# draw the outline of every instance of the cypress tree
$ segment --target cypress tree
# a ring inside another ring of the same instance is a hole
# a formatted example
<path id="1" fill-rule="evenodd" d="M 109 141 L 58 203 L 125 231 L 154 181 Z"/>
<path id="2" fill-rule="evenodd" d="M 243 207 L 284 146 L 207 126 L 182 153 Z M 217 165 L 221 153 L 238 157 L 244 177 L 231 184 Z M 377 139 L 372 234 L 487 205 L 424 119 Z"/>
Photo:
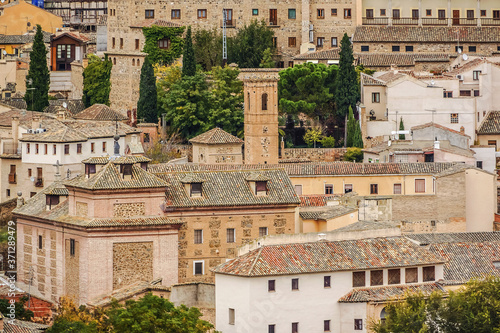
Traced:
<path id="1" fill-rule="evenodd" d="M 37 25 L 37 31 L 34 38 L 33 49 L 30 55 L 30 62 L 28 74 L 26 78 L 27 88 L 24 98 L 27 104 L 27 109 L 33 111 L 43 111 L 43 109 L 49 105 L 48 99 L 48 95 L 50 80 L 50 74 L 47 65 L 47 50 L 44 43 L 42 29 L 40 25 Z"/>
<path id="2" fill-rule="evenodd" d="M 154 123 L 158 122 L 157 96 L 156 83 L 156 79 L 153 68 L 150 62 L 149 57 L 146 57 L 143 63 L 141 70 L 141 74 L 139 92 L 140 96 L 137 105 L 137 117 L 149 123 Z"/>
<path id="3" fill-rule="evenodd" d="M 354 147 L 354 142 L 356 130 L 357 123 L 355 119 L 353 114 L 353 110 L 351 106 L 349 106 L 348 109 L 348 120 L 346 126 L 347 133 L 345 145 L 347 147 Z"/>
<path id="4" fill-rule="evenodd" d="M 185 43 L 184 45 L 183 60 L 182 77 L 189 76 L 194 76 L 196 73 L 196 62 L 193 48 L 191 30 L 191 26 L 189 26 L 187 30 Z"/>
<path id="5" fill-rule="evenodd" d="M 359 99 L 359 86 L 354 65 L 354 60 L 352 46 L 348 36 L 344 33 L 341 43 L 339 66 L 339 71 L 337 75 L 337 85 L 336 83 L 337 90 L 336 99 L 337 112 L 339 116 L 344 117 L 348 112 L 350 107 L 354 110 L 357 102 Z"/>
<path id="6" fill-rule="evenodd" d="M 362 148 L 363 148 L 364 144 L 363 143 L 361 130 L 359 121 L 356 121 L 355 124 L 355 129 L 353 141 L 353 147 Z"/>
<path id="7" fill-rule="evenodd" d="M 403 119 L 401 116 L 399 128 L 400 131 L 404 130 L 404 126 Z M 405 134 L 399 134 L 399 139 L 401 140 L 405 140 Z"/>

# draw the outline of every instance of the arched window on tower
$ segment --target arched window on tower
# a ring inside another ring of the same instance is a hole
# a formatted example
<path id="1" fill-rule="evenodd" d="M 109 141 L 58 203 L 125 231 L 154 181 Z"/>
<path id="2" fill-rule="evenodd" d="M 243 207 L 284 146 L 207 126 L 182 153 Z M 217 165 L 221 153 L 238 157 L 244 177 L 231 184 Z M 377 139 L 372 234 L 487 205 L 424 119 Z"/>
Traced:
<path id="1" fill-rule="evenodd" d="M 132 65 L 135 66 L 135 59 L 132 59 Z"/>
<path id="2" fill-rule="evenodd" d="M 268 97 L 267 93 L 263 93 L 265 94 L 262 94 L 262 110 L 267 110 Z"/>
<path id="3" fill-rule="evenodd" d="M 250 110 L 250 92 L 247 93 L 247 98 L 248 110 Z"/>

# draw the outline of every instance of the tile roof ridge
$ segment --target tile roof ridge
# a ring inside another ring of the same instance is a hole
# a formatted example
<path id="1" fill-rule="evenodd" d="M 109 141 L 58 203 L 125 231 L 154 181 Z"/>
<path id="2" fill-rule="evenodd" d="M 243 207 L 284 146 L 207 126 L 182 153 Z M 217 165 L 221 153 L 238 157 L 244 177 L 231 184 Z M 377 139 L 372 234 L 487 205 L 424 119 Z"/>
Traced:
<path id="1" fill-rule="evenodd" d="M 259 250 L 254 260 L 254 262 L 253 262 L 251 267 L 250 268 L 248 273 L 246 274 L 249 276 L 251 276 L 251 274 L 261 255 L 262 251 L 264 247 L 263 245 Z"/>

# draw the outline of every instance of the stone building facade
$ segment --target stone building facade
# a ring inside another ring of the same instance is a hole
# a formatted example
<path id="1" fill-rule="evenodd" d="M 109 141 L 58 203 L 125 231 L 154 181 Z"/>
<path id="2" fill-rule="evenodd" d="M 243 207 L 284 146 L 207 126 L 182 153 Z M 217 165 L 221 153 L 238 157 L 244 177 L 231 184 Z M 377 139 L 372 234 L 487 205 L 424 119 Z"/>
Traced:
<path id="1" fill-rule="evenodd" d="M 188 140 L 192 144 L 193 156 L 193 163 L 222 164 L 243 164 L 242 148 L 243 140 L 228 133 L 217 127 Z"/>

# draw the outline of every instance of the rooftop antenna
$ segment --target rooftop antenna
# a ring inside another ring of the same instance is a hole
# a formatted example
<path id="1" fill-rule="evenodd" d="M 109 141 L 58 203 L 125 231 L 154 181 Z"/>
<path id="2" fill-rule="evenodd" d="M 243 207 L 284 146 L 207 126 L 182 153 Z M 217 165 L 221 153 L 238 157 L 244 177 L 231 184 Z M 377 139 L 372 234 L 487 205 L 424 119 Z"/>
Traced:
<path id="1" fill-rule="evenodd" d="M 222 48 L 222 68 L 223 66 L 224 68 L 227 63 L 227 49 L 226 30 L 226 25 L 227 13 L 227 9 L 223 8 L 223 25 Z"/>

